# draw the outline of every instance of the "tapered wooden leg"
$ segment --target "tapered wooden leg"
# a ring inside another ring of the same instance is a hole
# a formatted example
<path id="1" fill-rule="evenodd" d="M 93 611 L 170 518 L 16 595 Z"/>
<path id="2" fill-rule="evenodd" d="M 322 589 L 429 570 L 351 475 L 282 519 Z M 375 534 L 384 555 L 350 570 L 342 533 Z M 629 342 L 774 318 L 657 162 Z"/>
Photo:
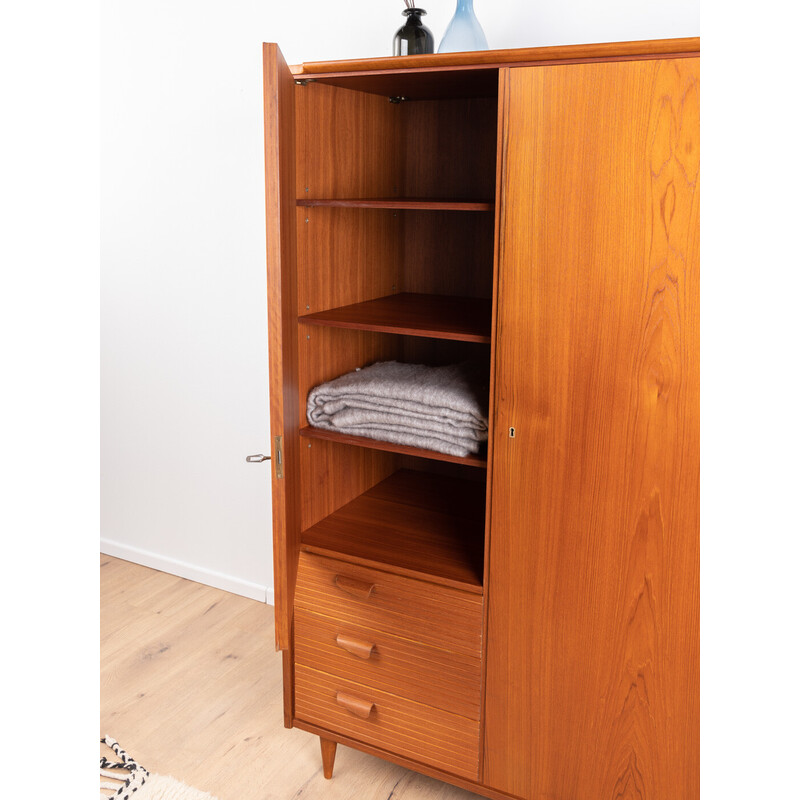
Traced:
<path id="1" fill-rule="evenodd" d="M 335 741 L 328 740 L 320 737 L 320 742 L 323 767 L 323 772 L 325 779 L 331 779 L 332 777 L 337 746 Z"/>

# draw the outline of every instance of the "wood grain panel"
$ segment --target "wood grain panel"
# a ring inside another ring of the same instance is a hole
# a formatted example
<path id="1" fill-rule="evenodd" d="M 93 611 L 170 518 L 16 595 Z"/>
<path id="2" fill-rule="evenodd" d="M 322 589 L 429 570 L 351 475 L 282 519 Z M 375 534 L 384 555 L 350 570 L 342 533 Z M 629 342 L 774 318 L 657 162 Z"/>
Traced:
<path id="1" fill-rule="evenodd" d="M 298 254 L 298 274 L 297 314 L 304 315 L 374 299 L 399 291 L 403 256 L 402 234 L 403 222 L 401 212 L 352 208 L 315 208 L 297 208 Z"/>
<path id="2" fill-rule="evenodd" d="M 263 50 L 266 187 L 266 241 L 269 339 L 270 429 L 273 437 L 283 436 L 284 478 L 278 479 L 272 463 L 273 552 L 275 583 L 275 638 L 278 649 L 290 648 L 292 600 L 300 526 L 299 489 L 299 437 L 298 432 L 296 278 L 295 210 L 293 192 L 295 176 L 294 81 L 276 45 L 265 44 Z M 291 709 L 287 703 L 284 720 L 290 725 Z"/>
<path id="3" fill-rule="evenodd" d="M 400 106 L 386 102 L 386 98 L 320 84 L 297 87 L 297 144 L 298 166 L 295 199 L 371 197 L 393 197 L 402 194 L 402 127 Z"/>
<path id="4" fill-rule="evenodd" d="M 483 367 L 487 376 L 489 375 L 490 353 L 490 344 L 464 343 L 452 340 L 444 340 L 413 337 L 407 337 L 403 339 L 402 360 L 408 363 L 421 363 L 434 366 L 457 363 L 461 361 L 471 361 L 475 362 Z"/>
<path id="5" fill-rule="evenodd" d="M 482 663 L 482 702 L 481 757 L 478 780 L 485 785 L 486 763 L 486 683 L 489 607 L 488 599 L 491 546 L 490 536 L 492 513 L 492 495 L 493 475 L 492 444 L 495 438 L 495 405 L 497 401 L 496 378 L 496 366 L 498 359 L 498 309 L 500 269 L 500 260 L 503 249 L 502 242 L 502 216 L 505 179 L 505 144 L 507 136 L 507 111 L 508 69 L 499 71 L 498 90 L 498 110 L 496 156 L 496 210 L 494 222 L 492 288 L 492 324 L 489 371 L 489 423 L 487 447 L 486 498 L 484 557 L 484 610 L 482 624 L 482 633 L 484 644 L 484 657 Z"/>
<path id="6" fill-rule="evenodd" d="M 698 257 L 699 144 L 698 59 L 680 59 L 509 70 L 501 230 L 492 486 L 484 780 L 489 786 L 524 798 L 690 800 L 699 796 L 698 560 L 699 448 Z"/>
<path id="7" fill-rule="evenodd" d="M 404 197 L 453 198 L 493 200 L 495 187 L 497 104 L 494 98 L 481 98 L 402 103 L 404 162 L 403 193 Z"/>
<path id="8" fill-rule="evenodd" d="M 476 720 L 480 710 L 480 658 L 458 654 L 398 637 L 385 632 L 311 613 L 299 608 L 295 616 L 295 654 L 298 663 L 431 706 Z M 367 659 L 353 654 L 337 644 L 337 637 L 349 637 L 373 646 L 374 650 Z"/>
<path id="9" fill-rule="evenodd" d="M 301 520 L 303 529 L 307 529 L 352 500 L 394 472 L 402 456 L 376 449 L 369 449 L 321 439 L 303 437 L 300 452 L 301 471 L 304 477 L 301 488 L 302 508 Z M 337 476 L 336 481 L 330 476 Z"/>
<path id="10" fill-rule="evenodd" d="M 296 706 L 298 719 L 340 731 L 346 735 L 471 779 L 477 778 L 479 746 L 479 725 L 477 721 L 456 715 L 370 687 L 298 665 L 296 669 Z M 336 702 L 337 693 L 345 693 L 349 696 L 374 705 L 367 718 L 363 719 Z"/>
<path id="11" fill-rule="evenodd" d="M 418 642 L 474 657 L 481 653 L 481 619 L 483 603 L 481 595 L 385 572 L 301 551 L 299 559 L 298 583 L 295 601 L 297 607 L 355 624 L 377 629 Z M 373 587 L 367 599 L 356 597 L 336 586 L 337 575 Z"/>
<path id="12" fill-rule="evenodd" d="M 403 213 L 403 258 L 400 290 L 407 292 L 471 297 L 491 299 L 492 279 L 494 214 L 460 214 L 453 212 L 409 211 Z"/>

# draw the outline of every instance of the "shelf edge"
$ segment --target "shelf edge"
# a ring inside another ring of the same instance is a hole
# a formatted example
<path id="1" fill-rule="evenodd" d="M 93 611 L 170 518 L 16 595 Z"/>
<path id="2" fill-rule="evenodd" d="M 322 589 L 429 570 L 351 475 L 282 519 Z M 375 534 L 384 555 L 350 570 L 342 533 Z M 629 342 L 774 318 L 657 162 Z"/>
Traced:
<path id="1" fill-rule="evenodd" d="M 487 459 L 475 456 L 460 457 L 414 447 L 361 437 L 342 434 L 312 427 L 308 425 L 300 428 L 299 433 L 301 437 L 330 441 L 341 444 L 379 450 L 434 460 L 445 461 L 485 469 L 487 465 Z"/>

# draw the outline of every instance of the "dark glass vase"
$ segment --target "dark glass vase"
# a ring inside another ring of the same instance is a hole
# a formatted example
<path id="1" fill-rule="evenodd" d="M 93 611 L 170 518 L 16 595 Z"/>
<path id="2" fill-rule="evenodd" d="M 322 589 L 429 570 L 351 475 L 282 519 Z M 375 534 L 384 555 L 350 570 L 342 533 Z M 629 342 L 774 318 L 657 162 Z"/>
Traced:
<path id="1" fill-rule="evenodd" d="M 426 10 L 419 8 L 409 8 L 402 12 L 407 18 L 406 22 L 397 32 L 394 37 L 393 50 L 393 56 L 399 56 L 434 53 L 434 38 L 432 32 L 422 24 L 421 16 L 426 14 Z"/>

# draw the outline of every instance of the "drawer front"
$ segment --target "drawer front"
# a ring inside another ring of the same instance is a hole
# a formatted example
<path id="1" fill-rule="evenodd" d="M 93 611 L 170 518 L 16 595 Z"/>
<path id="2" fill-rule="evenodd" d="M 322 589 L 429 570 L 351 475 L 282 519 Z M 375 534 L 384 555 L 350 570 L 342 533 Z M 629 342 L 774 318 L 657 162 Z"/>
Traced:
<path id="1" fill-rule="evenodd" d="M 297 663 L 422 703 L 476 720 L 480 713 L 480 695 L 481 663 L 479 658 L 440 649 L 352 623 L 314 614 L 304 609 L 297 609 L 295 616 L 295 659 Z"/>
<path id="2" fill-rule="evenodd" d="M 482 596 L 440 585 L 388 573 L 306 552 L 300 553 L 295 603 L 296 607 L 382 631 L 428 645 L 480 658 L 482 625 Z"/>
<path id="3" fill-rule="evenodd" d="M 299 664 L 295 670 L 295 711 L 297 718 L 363 742 L 472 780 L 477 780 L 479 755 L 479 722 L 315 670 Z"/>

